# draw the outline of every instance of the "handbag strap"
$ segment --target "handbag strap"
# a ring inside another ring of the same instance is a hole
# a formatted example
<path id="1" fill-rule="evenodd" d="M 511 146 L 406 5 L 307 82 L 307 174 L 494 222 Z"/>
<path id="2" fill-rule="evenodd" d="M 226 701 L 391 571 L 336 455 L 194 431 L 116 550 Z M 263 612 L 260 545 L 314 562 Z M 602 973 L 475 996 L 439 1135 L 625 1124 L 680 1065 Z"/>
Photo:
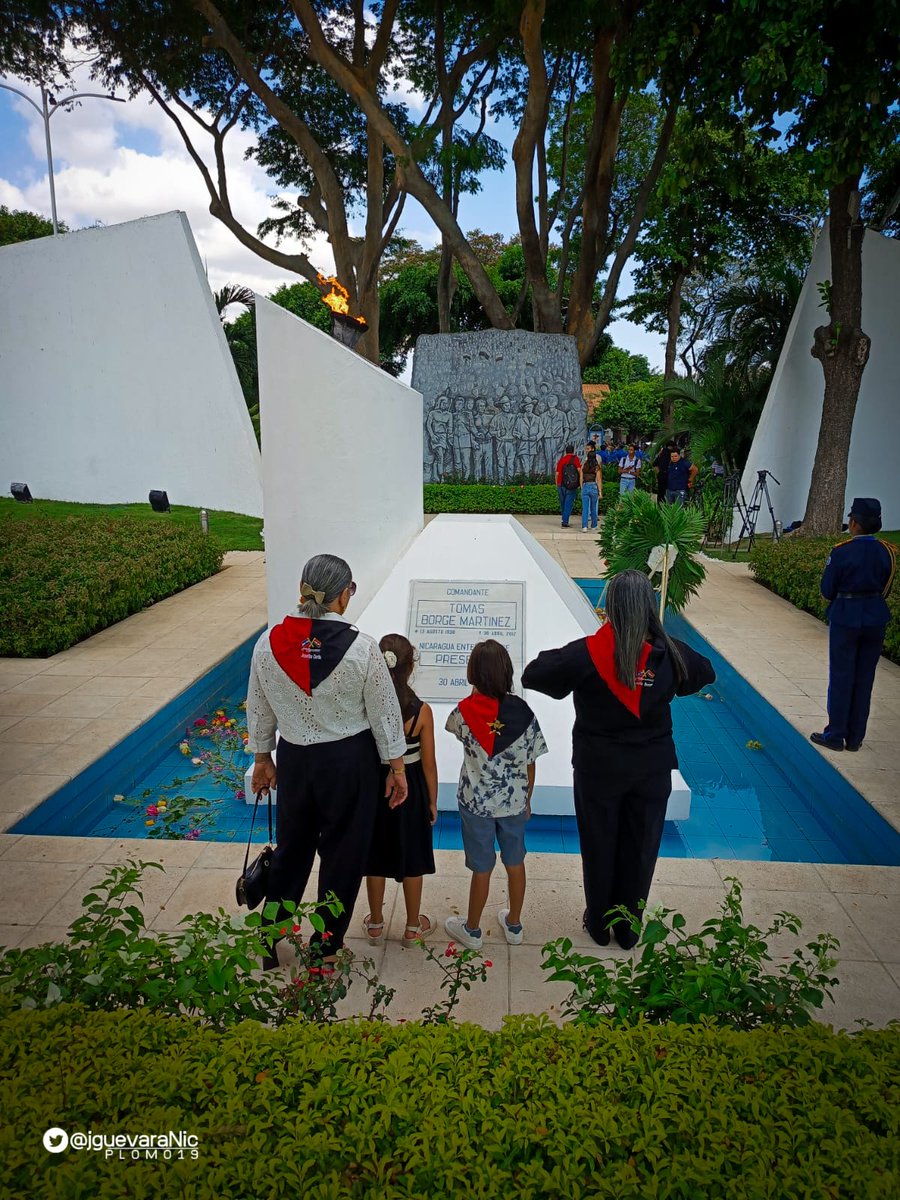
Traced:
<path id="1" fill-rule="evenodd" d="M 252 842 L 252 835 L 261 795 L 265 790 L 267 798 L 268 827 L 269 843 L 271 846 L 273 839 L 272 812 L 271 795 L 270 789 L 266 788 L 256 793 L 255 802 L 251 822 L 242 874 L 246 874 L 249 860 L 249 855 Z"/>

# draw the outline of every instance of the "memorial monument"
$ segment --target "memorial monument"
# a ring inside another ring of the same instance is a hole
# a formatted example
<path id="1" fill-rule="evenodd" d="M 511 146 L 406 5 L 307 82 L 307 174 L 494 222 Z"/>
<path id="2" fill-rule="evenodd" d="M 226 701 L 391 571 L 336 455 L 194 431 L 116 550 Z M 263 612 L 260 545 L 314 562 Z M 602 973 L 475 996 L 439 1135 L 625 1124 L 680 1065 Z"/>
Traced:
<path id="1" fill-rule="evenodd" d="M 451 478 L 503 483 L 516 477 L 551 474 L 567 443 L 582 444 L 586 435 L 586 415 L 575 339 L 565 335 L 532 333 L 525 331 L 488 330 L 458 334 L 421 335 L 416 342 L 411 385 L 424 396 L 424 480 L 431 483 Z"/>

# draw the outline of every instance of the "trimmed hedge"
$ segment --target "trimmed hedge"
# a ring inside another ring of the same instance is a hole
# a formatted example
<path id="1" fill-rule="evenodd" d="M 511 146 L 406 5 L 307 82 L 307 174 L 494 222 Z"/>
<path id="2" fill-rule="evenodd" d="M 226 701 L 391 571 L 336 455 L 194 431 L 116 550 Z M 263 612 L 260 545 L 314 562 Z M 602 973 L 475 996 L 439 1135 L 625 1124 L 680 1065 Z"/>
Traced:
<path id="1" fill-rule="evenodd" d="M 42 523 L 0 518 L 0 609 L 3 613 L 0 655 L 26 657 L 52 655 L 147 606 L 214 574 L 221 566 L 223 551 L 218 543 L 205 534 L 166 523 L 154 524 L 127 517 L 100 519 L 93 516 L 74 516 Z"/>
<path id="2" fill-rule="evenodd" d="M 804 537 L 792 535 L 777 542 L 768 539 L 755 542 L 749 558 L 749 566 L 757 581 L 800 608 L 824 620 L 827 605 L 819 590 L 820 580 L 833 543 L 833 539 Z M 900 665 L 900 585 L 895 585 L 887 600 L 893 617 L 886 628 L 884 655 Z"/>
<path id="3" fill-rule="evenodd" d="M 560 511 L 557 489 L 554 484 L 508 485 L 478 484 L 439 484 L 424 484 L 424 513 L 494 513 L 558 515 Z M 604 482 L 598 508 L 601 513 L 607 511 L 618 499 L 618 484 Z M 580 514 L 581 504 L 579 488 L 573 512 Z"/>
<path id="4" fill-rule="evenodd" d="M 277 1030 L 249 1022 L 223 1033 L 147 1012 L 94 1012 L 63 1006 L 8 1016 L 0 1025 L 5 1121 L 0 1129 L 0 1193 L 7 1196 L 93 1198 L 148 1197 L 304 1196 L 309 1198 L 496 1196 L 603 1198 L 627 1200 L 752 1197 L 866 1200 L 891 1200 L 900 1193 L 900 1029 L 868 1030 L 847 1037 L 814 1025 L 801 1030 L 743 1032 L 671 1025 L 617 1030 L 554 1025 L 535 1018 L 511 1018 L 499 1033 L 471 1025 L 430 1027 L 359 1022 L 320 1026 L 294 1022 Z M 47 1153 L 41 1135 L 54 1126 L 73 1132 L 138 1135 L 181 1130 L 198 1138 L 197 1157 L 131 1161 L 131 1151 Z"/>

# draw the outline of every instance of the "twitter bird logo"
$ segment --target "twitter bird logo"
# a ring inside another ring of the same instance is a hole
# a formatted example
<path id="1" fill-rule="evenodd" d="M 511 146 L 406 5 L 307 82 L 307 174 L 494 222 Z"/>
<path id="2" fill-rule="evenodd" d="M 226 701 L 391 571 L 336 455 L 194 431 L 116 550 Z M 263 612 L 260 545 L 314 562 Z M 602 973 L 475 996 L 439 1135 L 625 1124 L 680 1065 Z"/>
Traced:
<path id="1" fill-rule="evenodd" d="M 43 1144 L 45 1149 L 51 1153 L 59 1153 L 63 1151 L 68 1147 L 69 1141 L 69 1137 L 64 1129 L 57 1127 L 50 1127 L 43 1135 Z"/>

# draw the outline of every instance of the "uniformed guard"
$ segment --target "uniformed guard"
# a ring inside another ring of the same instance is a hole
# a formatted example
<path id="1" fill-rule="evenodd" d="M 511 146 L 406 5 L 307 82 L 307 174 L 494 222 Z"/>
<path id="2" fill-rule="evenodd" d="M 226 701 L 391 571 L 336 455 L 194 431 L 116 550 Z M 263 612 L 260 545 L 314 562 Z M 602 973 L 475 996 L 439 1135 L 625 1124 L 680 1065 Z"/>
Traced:
<path id="1" fill-rule="evenodd" d="M 859 751 L 865 735 L 876 669 L 883 645 L 885 629 L 891 615 L 886 600 L 892 586 L 896 569 L 896 547 L 873 536 L 882 527 L 880 502 L 873 498 L 855 498 L 849 514 L 848 528 L 851 538 L 834 546 L 825 567 L 820 586 L 822 595 L 828 600 L 829 650 L 828 724 L 823 732 L 810 734 L 814 743 L 834 751 Z"/>

